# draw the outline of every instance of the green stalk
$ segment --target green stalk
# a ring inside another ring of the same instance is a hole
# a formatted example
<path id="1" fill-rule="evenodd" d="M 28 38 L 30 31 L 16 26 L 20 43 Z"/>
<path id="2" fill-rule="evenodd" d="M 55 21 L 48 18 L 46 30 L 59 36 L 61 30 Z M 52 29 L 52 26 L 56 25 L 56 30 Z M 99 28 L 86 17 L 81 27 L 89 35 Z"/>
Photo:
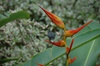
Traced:
<path id="1" fill-rule="evenodd" d="M 63 39 L 66 43 L 65 46 L 65 51 L 67 47 L 67 42 L 66 41 L 67 37 L 65 36 L 66 28 L 62 29 L 64 30 Z M 70 54 L 66 54 L 66 63 L 65 61 L 66 65 L 67 66 L 69 66 L 68 59 L 68 55 Z"/>

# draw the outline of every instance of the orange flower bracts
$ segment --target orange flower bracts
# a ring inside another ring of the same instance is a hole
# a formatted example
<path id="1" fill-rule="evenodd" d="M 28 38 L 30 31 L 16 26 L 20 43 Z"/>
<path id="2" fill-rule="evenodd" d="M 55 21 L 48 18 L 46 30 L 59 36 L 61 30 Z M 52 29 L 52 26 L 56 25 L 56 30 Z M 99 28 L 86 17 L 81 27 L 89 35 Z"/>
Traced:
<path id="1" fill-rule="evenodd" d="M 47 42 L 56 46 L 60 47 L 64 47 L 65 45 L 66 44 L 64 40 L 61 40 L 57 42 L 52 42 L 48 40 L 44 40 Z"/>
<path id="2" fill-rule="evenodd" d="M 60 28 L 64 29 L 65 27 L 64 23 L 63 22 L 59 17 L 52 13 L 43 8 L 44 7 L 39 6 L 48 16 L 52 21 L 52 22 Z"/>
<path id="3" fill-rule="evenodd" d="M 93 21 L 91 20 L 82 26 L 74 30 L 68 30 L 65 32 L 65 36 L 70 37 L 77 33 L 90 23 Z"/>
<path id="4" fill-rule="evenodd" d="M 39 6 L 47 15 L 52 21 L 55 25 L 62 29 L 63 29 L 63 34 L 61 40 L 57 42 L 52 42 L 51 39 L 54 39 L 55 36 L 56 35 L 51 32 L 49 32 L 47 36 L 48 36 L 49 40 L 44 40 L 47 42 L 53 45 L 60 47 L 65 47 L 66 53 L 66 59 L 67 63 L 66 61 L 66 66 L 68 66 L 68 64 L 72 64 L 76 59 L 76 57 L 72 58 L 71 59 L 69 55 L 72 50 L 73 42 L 74 44 L 74 40 L 73 38 L 69 47 L 67 45 L 67 40 L 66 42 L 67 37 L 71 37 L 77 33 L 85 27 L 93 21 L 91 20 L 85 24 L 78 28 L 73 30 L 66 30 L 64 23 L 59 17 L 52 13 L 43 8 L 44 7 Z M 39 64 L 37 65 L 39 66 L 43 66 L 45 65 Z"/>

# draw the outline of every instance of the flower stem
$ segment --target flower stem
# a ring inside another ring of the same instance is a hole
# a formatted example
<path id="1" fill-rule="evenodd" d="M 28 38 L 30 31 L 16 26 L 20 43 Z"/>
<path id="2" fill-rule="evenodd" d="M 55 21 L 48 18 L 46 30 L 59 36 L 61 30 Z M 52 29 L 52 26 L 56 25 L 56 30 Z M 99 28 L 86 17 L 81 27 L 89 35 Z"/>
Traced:
<path id="1" fill-rule="evenodd" d="M 62 29 L 64 30 L 63 39 L 66 43 L 65 46 L 65 51 L 67 47 L 67 42 L 66 41 L 67 37 L 65 36 L 66 28 Z M 66 53 L 67 51 L 66 56 L 66 63 L 65 61 L 66 65 L 67 66 L 69 66 L 68 57 L 69 54 L 67 54 L 68 52 L 67 50 Z"/>
<path id="2" fill-rule="evenodd" d="M 68 61 L 68 59 L 66 65 L 67 66 L 69 66 Z"/>

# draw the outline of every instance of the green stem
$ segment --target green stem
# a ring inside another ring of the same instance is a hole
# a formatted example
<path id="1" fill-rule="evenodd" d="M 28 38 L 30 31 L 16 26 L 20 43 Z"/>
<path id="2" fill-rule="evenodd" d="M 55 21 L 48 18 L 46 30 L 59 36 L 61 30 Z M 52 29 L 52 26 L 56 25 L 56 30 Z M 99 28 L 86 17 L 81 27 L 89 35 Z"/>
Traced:
<path id="1" fill-rule="evenodd" d="M 65 37 L 66 28 L 62 29 L 64 30 L 63 39 L 66 43 L 65 46 L 65 50 L 67 46 L 66 38 L 67 39 L 66 35 Z"/>
<path id="2" fill-rule="evenodd" d="M 67 46 L 67 42 L 66 41 L 67 37 L 65 36 L 66 30 L 66 28 L 62 29 L 64 30 L 63 39 L 66 43 L 65 45 L 65 49 L 66 51 Z M 67 54 L 69 52 L 65 51 L 68 52 L 66 54 L 66 66 L 69 66 L 68 59 L 69 54 Z"/>
<path id="3" fill-rule="evenodd" d="M 69 66 L 68 61 L 67 59 L 67 63 L 66 66 Z"/>

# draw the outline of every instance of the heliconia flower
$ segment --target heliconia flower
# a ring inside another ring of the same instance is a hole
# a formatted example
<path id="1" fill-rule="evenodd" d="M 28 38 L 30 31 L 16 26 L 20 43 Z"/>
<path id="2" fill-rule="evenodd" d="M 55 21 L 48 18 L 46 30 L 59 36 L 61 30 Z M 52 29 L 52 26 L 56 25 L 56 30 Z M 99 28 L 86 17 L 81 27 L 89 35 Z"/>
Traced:
<path id="1" fill-rule="evenodd" d="M 44 40 L 47 42 L 56 46 L 60 47 L 64 47 L 66 43 L 64 40 L 61 40 L 57 42 L 52 42 L 48 40 Z"/>
<path id="2" fill-rule="evenodd" d="M 63 22 L 59 17 L 52 13 L 43 8 L 44 7 L 39 6 L 48 16 L 52 21 L 52 22 L 58 26 L 58 27 L 63 29 L 64 27 L 65 29 L 65 26 Z"/>
<path id="3" fill-rule="evenodd" d="M 72 60 L 69 56 L 68 60 L 69 64 L 71 64 L 75 61 L 77 57 L 74 57 Z"/>
<path id="4" fill-rule="evenodd" d="M 90 23 L 93 21 L 91 20 L 82 26 L 74 30 L 68 30 L 65 32 L 65 36 L 70 37 L 77 33 Z"/>
<path id="5" fill-rule="evenodd" d="M 66 48 L 66 53 L 69 54 L 72 48 L 73 42 L 74 44 L 74 40 L 73 38 L 70 45 L 71 46 Z"/>

